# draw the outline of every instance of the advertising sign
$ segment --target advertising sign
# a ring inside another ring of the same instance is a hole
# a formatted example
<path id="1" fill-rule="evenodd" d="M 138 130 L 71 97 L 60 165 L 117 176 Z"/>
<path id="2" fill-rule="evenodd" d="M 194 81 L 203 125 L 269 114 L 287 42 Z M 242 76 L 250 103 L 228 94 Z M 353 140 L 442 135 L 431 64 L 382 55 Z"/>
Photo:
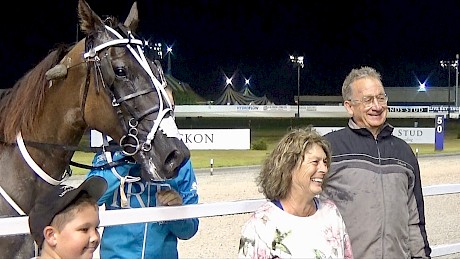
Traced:
<path id="1" fill-rule="evenodd" d="M 404 140 L 409 144 L 434 144 L 435 140 L 435 128 L 422 128 L 412 127 L 414 128 L 395 127 L 393 131 L 393 135 L 398 137 Z M 340 129 L 344 127 L 315 127 L 318 131 L 320 133 L 323 135 L 329 132 L 335 131 Z"/>
<path id="2" fill-rule="evenodd" d="M 179 132 L 185 145 L 191 150 L 250 150 L 250 129 L 179 129 Z M 103 143 L 102 135 L 99 131 L 91 130 L 90 141 L 92 147 L 100 147 Z M 111 140 L 110 136 L 108 140 Z"/>
<path id="3" fill-rule="evenodd" d="M 439 150 L 441 151 L 443 150 L 444 138 L 444 115 L 436 115 L 435 120 L 435 150 Z"/>

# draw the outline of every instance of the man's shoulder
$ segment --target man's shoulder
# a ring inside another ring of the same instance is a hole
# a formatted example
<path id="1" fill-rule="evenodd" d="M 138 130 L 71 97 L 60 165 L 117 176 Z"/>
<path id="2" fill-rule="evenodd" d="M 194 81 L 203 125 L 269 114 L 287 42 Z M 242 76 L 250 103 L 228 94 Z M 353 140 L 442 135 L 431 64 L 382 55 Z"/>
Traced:
<path id="1" fill-rule="evenodd" d="M 346 134 L 347 130 L 347 127 L 345 127 L 343 128 L 326 133 L 324 136 L 326 139 L 330 139 L 335 138 L 339 136 L 341 136 L 345 134 Z"/>
<path id="2" fill-rule="evenodd" d="M 393 146 L 395 146 L 399 148 L 405 148 L 409 150 L 410 149 L 411 151 L 411 146 L 403 139 L 397 136 L 393 135 L 390 135 L 386 138 L 391 142 Z"/>

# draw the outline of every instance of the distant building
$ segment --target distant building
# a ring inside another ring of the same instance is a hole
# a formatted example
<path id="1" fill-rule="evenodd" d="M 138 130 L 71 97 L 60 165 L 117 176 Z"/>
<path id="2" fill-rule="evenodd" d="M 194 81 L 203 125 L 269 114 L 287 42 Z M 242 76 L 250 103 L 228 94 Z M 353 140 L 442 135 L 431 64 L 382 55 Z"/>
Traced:
<path id="1" fill-rule="evenodd" d="M 455 105 L 455 87 L 436 87 L 426 88 L 425 91 L 419 91 L 419 88 L 415 87 L 384 87 L 389 98 L 388 103 L 391 105 L 449 105 Z M 300 95 L 300 105 L 343 105 L 343 101 L 342 96 L 324 96 L 304 95 Z M 294 102 L 297 102 L 297 96 L 294 96 Z M 458 90 L 456 94 L 459 94 Z M 460 101 L 460 99 L 456 102 Z"/>

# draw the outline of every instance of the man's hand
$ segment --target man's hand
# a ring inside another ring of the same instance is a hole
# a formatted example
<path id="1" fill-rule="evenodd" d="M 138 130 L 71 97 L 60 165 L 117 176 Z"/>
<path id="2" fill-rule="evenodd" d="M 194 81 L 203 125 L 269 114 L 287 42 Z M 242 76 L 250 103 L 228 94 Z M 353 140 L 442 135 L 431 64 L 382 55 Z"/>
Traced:
<path id="1" fill-rule="evenodd" d="M 180 194 L 174 190 L 162 190 L 156 193 L 157 199 L 157 206 L 177 206 L 182 205 L 182 198 Z"/>

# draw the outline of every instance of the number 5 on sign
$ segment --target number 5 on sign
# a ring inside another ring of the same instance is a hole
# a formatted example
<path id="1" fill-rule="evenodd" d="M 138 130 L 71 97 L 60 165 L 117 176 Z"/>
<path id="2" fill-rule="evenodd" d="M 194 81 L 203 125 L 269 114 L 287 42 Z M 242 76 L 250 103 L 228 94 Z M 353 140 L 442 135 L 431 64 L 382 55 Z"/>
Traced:
<path id="1" fill-rule="evenodd" d="M 444 126 L 445 128 L 444 121 L 444 115 L 436 115 L 435 120 L 435 150 L 443 150 L 444 138 Z"/>

